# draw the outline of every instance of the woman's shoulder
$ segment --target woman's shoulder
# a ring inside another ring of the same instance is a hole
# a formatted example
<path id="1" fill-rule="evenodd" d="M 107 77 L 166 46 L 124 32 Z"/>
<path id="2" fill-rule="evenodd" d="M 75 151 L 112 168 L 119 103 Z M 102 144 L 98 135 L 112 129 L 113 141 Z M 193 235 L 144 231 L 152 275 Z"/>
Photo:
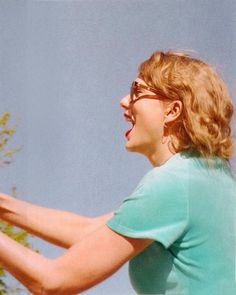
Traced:
<path id="1" fill-rule="evenodd" d="M 177 153 L 176 153 L 168 159 L 165 163 L 160 166 L 153 167 L 150 171 L 148 171 L 144 177 L 146 179 L 155 179 L 160 178 L 173 177 L 178 174 L 179 171 L 189 169 L 190 165 L 189 164 L 191 161 L 189 157 L 183 152 L 179 152 Z"/>
<path id="2" fill-rule="evenodd" d="M 145 187 L 154 188 L 158 188 L 163 187 L 174 184 L 177 185 L 181 183 L 180 175 L 180 171 L 187 171 L 187 168 L 188 164 L 185 159 L 182 155 L 182 153 L 176 153 L 163 164 L 159 166 L 154 167 L 145 174 L 140 181 L 137 188 Z"/>
<path id="3" fill-rule="evenodd" d="M 202 157 L 197 151 L 182 151 L 175 154 L 166 161 L 163 165 L 155 167 L 148 171 L 140 181 L 140 186 L 146 183 L 155 185 L 156 184 L 170 184 L 179 183 L 184 185 L 191 180 L 195 178 L 197 179 L 202 178 L 203 182 L 207 180 L 207 176 L 227 178 L 235 181 L 235 176 L 232 171 L 229 162 L 221 158 L 215 156 L 207 158 Z"/>

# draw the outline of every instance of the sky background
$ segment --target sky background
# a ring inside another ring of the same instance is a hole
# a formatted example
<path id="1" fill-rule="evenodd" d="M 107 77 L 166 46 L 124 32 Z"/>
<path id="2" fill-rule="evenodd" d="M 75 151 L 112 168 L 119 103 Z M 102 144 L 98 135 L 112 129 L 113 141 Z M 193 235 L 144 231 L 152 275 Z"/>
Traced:
<path id="1" fill-rule="evenodd" d="M 0 0 L 0 112 L 9 111 L 11 115 L 10 124 L 18 128 L 8 147 L 20 145 L 21 149 L 14 157 L 14 162 L 10 165 L 0 169 L 1 183 L 1 191 L 10 194 L 12 186 L 16 186 L 18 198 L 44 206 L 72 211 L 85 216 L 97 216 L 118 208 L 124 198 L 130 194 L 142 176 L 152 168 L 148 161 L 141 155 L 126 152 L 124 133 L 129 126 L 123 119 L 122 110 L 119 106 L 119 100 L 129 92 L 131 81 L 136 77 L 138 65 L 156 50 L 181 49 L 191 49 L 197 52 L 196 56 L 215 66 L 227 84 L 235 103 L 236 77 L 236 37 L 236 1 L 222 0 L 116 0 L 40 1 L 10 1 Z M 100 294 L 135 294 L 129 282 L 127 264 L 119 271 L 99 285 L 82 293 L 87 295 Z M 31 242 L 43 254 L 51 258 L 61 254 L 64 250 L 35 238 Z M 231 162 L 234 172 L 236 167 L 235 157 Z"/>

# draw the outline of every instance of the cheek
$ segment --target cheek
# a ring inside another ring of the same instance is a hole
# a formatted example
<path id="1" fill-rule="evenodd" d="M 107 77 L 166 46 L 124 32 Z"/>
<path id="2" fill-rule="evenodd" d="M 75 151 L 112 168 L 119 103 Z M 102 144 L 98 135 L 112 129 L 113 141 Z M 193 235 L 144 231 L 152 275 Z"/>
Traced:
<path id="1" fill-rule="evenodd" d="M 150 114 L 149 116 L 146 116 L 139 120 L 137 119 L 137 127 L 143 137 L 147 137 L 149 138 L 156 139 L 162 136 L 163 130 L 163 118 L 161 118 L 161 114 L 157 114 L 153 115 Z"/>
<path id="2" fill-rule="evenodd" d="M 160 135 L 163 131 L 164 118 L 164 114 L 162 109 L 159 104 L 159 101 L 149 100 L 141 100 L 137 102 L 136 109 L 134 107 L 134 112 L 136 119 L 136 124 L 138 129 L 142 131 L 148 136 L 155 137 Z"/>
<path id="3" fill-rule="evenodd" d="M 162 129 L 164 122 L 164 117 L 162 112 L 161 111 L 161 110 L 154 108 L 149 108 L 149 110 L 144 118 L 145 123 L 149 126 L 150 126 L 150 128 L 158 130 L 156 129 Z"/>

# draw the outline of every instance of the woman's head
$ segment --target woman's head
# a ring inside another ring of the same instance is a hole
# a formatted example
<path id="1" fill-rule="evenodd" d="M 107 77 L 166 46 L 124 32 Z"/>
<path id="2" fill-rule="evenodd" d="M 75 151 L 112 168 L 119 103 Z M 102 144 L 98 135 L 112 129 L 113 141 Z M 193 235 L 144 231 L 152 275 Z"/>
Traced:
<path id="1" fill-rule="evenodd" d="M 170 123 L 176 120 L 180 115 L 182 111 L 182 102 L 178 100 L 171 101 L 162 96 L 158 92 L 158 90 L 148 86 L 143 79 L 137 77 L 132 84 L 130 93 L 121 100 L 120 104 L 125 110 L 124 115 L 127 121 L 131 121 L 133 126 L 126 133 L 127 142 L 126 143 L 126 149 L 130 151 L 142 153 L 146 156 L 154 166 L 158 166 L 165 162 L 169 157 L 176 152 L 171 148 L 169 139 L 170 137 L 166 131 L 166 124 L 170 125 Z"/>
<path id="2" fill-rule="evenodd" d="M 233 155 L 233 140 L 231 136 L 231 131 L 230 124 L 233 113 L 233 104 L 228 92 L 225 84 L 213 68 L 204 62 L 182 53 L 170 51 L 164 52 L 157 51 L 148 59 L 139 66 L 139 77 L 149 86 L 157 90 L 160 96 L 167 100 L 164 100 L 167 104 L 178 100 L 182 102 L 182 110 L 180 116 L 174 121 L 167 123 L 166 130 L 170 136 L 173 149 L 177 152 L 189 149 L 197 150 L 203 157 L 218 156 L 227 160 Z"/>

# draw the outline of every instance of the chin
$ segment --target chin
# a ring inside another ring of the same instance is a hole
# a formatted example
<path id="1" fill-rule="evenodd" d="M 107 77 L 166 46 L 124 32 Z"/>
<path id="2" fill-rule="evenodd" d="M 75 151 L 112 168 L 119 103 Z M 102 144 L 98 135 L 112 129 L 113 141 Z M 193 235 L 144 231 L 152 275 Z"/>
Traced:
<path id="1" fill-rule="evenodd" d="M 131 144 L 130 144 L 129 140 L 125 145 L 125 149 L 130 152 L 135 152 L 136 150 L 135 146 Z"/>
<path id="2" fill-rule="evenodd" d="M 134 151 L 133 150 L 133 147 L 127 144 L 125 144 L 125 149 L 130 152 Z"/>
<path id="3" fill-rule="evenodd" d="M 137 145 L 131 143 L 130 141 L 127 141 L 125 145 L 125 149 L 130 152 L 134 152 L 138 153 L 145 154 L 144 151 L 144 147 L 140 145 L 135 144 Z M 146 148 L 145 149 L 146 151 Z"/>

